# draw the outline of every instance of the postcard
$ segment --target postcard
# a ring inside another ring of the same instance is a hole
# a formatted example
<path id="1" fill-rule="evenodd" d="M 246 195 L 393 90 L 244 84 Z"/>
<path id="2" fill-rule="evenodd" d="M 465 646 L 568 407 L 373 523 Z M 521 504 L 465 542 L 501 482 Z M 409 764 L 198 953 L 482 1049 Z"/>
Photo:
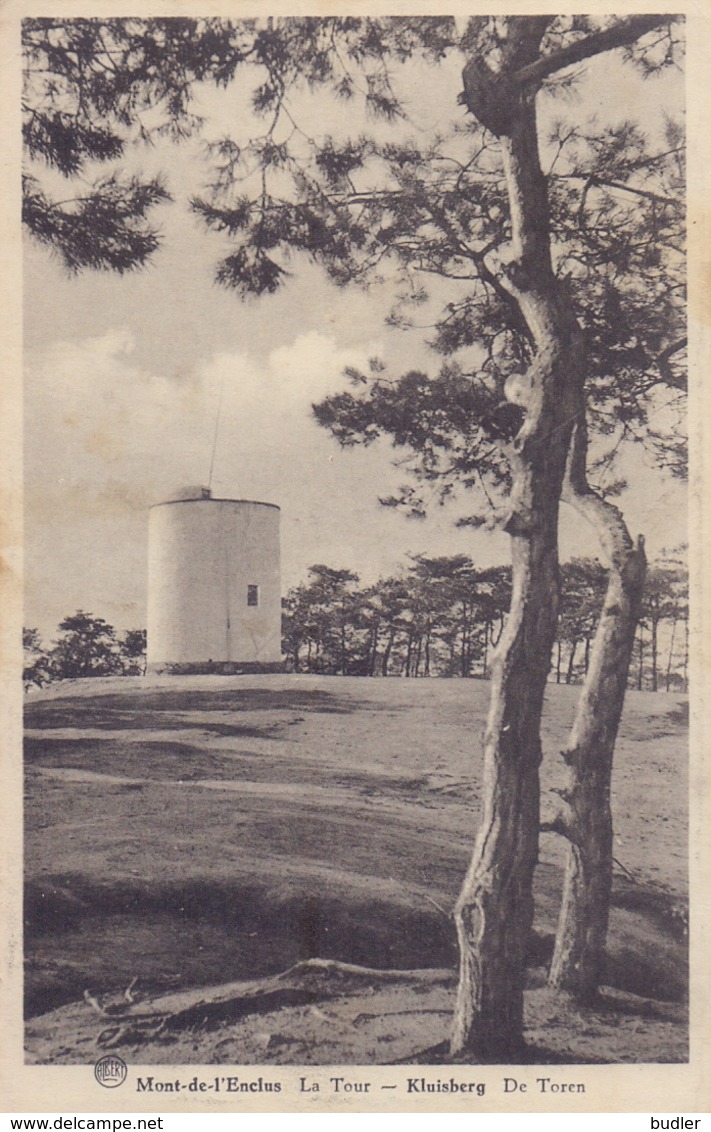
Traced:
<path id="1" fill-rule="evenodd" d="M 6 347 L 2 676 L 6 752 L 3 1102 L 10 1112 L 642 1112 L 682 1115 L 707 1110 L 709 1036 L 707 775 L 701 762 L 706 716 L 704 444 L 709 315 L 706 120 L 709 13 L 589 4 L 541 15 L 533 5 L 347 4 L 159 3 L 128 15 L 86 0 L 32 6 L 12 0 L 0 9 L 3 52 L 4 312 Z"/>

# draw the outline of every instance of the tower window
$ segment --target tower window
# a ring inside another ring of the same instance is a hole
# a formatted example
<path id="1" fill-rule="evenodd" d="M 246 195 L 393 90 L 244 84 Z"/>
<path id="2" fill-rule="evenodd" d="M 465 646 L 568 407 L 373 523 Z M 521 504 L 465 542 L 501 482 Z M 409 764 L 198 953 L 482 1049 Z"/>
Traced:
<path id="1" fill-rule="evenodd" d="M 259 605 L 259 586 L 254 584 L 249 584 L 247 587 L 247 606 L 255 607 Z"/>

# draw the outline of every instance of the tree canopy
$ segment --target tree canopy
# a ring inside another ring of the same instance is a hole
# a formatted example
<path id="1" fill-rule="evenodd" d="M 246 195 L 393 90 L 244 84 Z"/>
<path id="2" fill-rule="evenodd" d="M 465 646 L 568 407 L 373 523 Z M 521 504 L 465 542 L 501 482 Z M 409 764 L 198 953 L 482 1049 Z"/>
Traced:
<path id="1" fill-rule="evenodd" d="M 209 190 L 191 201 L 195 214 L 226 243 L 215 277 L 243 298 L 269 293 L 288 282 L 299 255 L 318 262 L 337 285 L 391 280 L 395 297 L 390 323 L 407 328 L 423 317 L 431 324 L 430 345 L 445 359 L 437 372 L 390 374 L 376 364 L 366 373 L 350 371 L 351 390 L 335 394 L 316 407 L 317 419 L 343 443 L 369 443 L 382 434 L 414 454 L 411 472 L 447 496 L 460 484 L 486 493 L 476 515 L 490 517 L 497 494 L 508 489 L 508 463 L 500 447 L 517 433 L 523 413 L 504 392 L 531 360 L 531 334 L 506 284 L 511 233 L 497 123 L 465 114 L 453 101 L 449 123 L 423 135 L 408 115 L 413 77 L 457 57 L 495 60 L 507 33 L 505 19 L 473 18 L 464 28 L 445 18 L 331 18 L 235 20 L 214 19 L 33 19 L 24 21 L 26 64 L 24 138 L 28 157 L 23 218 L 34 237 L 54 250 L 71 271 L 89 267 L 126 271 L 144 264 L 160 244 L 152 207 L 170 198 L 165 182 L 120 171 L 133 143 L 197 135 L 204 124 L 198 108 L 201 90 L 237 84 L 250 109 L 245 121 L 206 147 Z M 609 495 L 620 483 L 608 470 L 626 440 L 643 437 L 663 467 L 682 475 L 685 464 L 681 409 L 685 385 L 683 238 L 683 129 L 672 117 L 649 135 L 635 120 L 586 117 L 580 62 L 615 47 L 650 81 L 679 62 L 681 24 L 670 17 L 642 16 L 628 18 L 548 17 L 536 66 L 549 109 L 541 149 L 547 176 L 554 271 L 569 289 L 588 355 L 586 389 L 590 423 L 606 443 L 596 448 L 597 480 Z M 307 101 L 328 97 L 343 103 L 342 132 L 318 136 Z M 412 483 L 391 500 L 421 514 L 424 496 Z M 42 165 L 76 191 L 62 200 L 43 183 Z M 520 81 L 533 77 L 523 66 Z"/>
<path id="2" fill-rule="evenodd" d="M 62 619 L 58 627 L 58 635 L 49 648 L 45 647 L 36 628 L 23 628 L 23 642 L 24 660 L 23 678 L 25 686 L 42 686 L 57 680 L 90 678 L 120 675 L 141 675 L 145 670 L 146 631 L 142 629 L 129 630 L 122 634 L 104 620 L 82 610 Z"/>

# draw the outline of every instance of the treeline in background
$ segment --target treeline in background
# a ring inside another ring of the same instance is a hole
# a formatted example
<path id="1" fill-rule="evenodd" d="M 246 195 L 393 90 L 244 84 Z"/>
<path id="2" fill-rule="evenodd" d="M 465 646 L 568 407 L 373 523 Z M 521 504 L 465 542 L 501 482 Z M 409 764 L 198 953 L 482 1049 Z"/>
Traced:
<path id="1" fill-rule="evenodd" d="M 492 655 L 505 625 L 511 597 L 511 570 L 507 565 L 478 569 L 468 556 L 432 557 L 411 555 L 407 567 L 371 586 L 362 586 L 357 572 L 320 565 L 310 567 L 307 580 L 289 590 L 283 601 L 282 646 L 287 672 L 372 677 L 430 677 L 489 678 Z M 670 552 L 649 565 L 629 682 L 631 687 L 655 691 L 686 691 L 688 687 L 688 573 L 682 556 Z M 134 629 L 121 633 L 102 619 L 80 610 L 59 623 L 56 639 L 46 646 L 35 628 L 23 630 L 25 687 L 40 686 L 58 680 L 98 676 L 141 675 L 145 670 L 146 630 Z M 578 684 L 587 672 L 594 635 L 605 593 L 607 572 L 595 558 L 575 558 L 561 566 L 562 582 L 560 615 L 550 678 L 558 683 Z"/>
<path id="2" fill-rule="evenodd" d="M 290 590 L 283 602 L 283 651 L 289 671 L 357 676 L 440 677 L 488 678 L 492 655 L 504 628 L 511 597 L 511 568 L 504 565 L 479 570 L 468 556 L 434 557 L 413 554 L 406 569 L 371 586 L 361 587 L 357 573 L 321 565 L 312 566 L 306 582 Z M 688 682 L 688 574 L 683 559 L 671 553 L 650 564 L 630 675 L 630 686 L 649 690 L 686 691 Z M 579 683 L 587 671 L 594 634 L 605 594 L 607 572 L 595 558 L 575 558 L 561 566 L 562 590 L 557 639 L 553 654 L 551 678 L 559 683 Z"/>

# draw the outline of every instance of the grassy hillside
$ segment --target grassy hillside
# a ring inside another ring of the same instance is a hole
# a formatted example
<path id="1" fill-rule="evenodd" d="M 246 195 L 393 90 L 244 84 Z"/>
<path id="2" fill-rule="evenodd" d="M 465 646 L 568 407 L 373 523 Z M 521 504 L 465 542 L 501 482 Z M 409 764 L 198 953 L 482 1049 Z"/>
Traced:
<path id="1" fill-rule="evenodd" d="M 86 680 L 66 683 L 28 697 L 26 716 L 26 1006 L 33 1017 L 91 994 L 111 995 L 135 980 L 142 995 L 274 975 L 300 960 L 318 957 L 388 968 L 449 968 L 456 958 L 450 911 L 467 862 L 478 819 L 482 732 L 489 690 L 484 682 L 268 676 Z M 607 982 L 620 992 L 670 1004 L 684 1001 L 686 952 L 683 927 L 686 886 L 686 706 L 683 697 L 629 693 L 614 777 L 617 873 Z M 554 835 L 544 835 L 536 889 L 536 940 L 532 942 L 531 965 L 540 972 L 549 951 L 559 897 L 561 848 Z M 544 812 L 562 781 L 560 751 L 574 710 L 576 689 L 550 686 L 545 721 Z M 667 1035 L 629 1060 L 674 1060 L 684 1056 L 684 1025 L 676 1025 L 674 1041 Z"/>

